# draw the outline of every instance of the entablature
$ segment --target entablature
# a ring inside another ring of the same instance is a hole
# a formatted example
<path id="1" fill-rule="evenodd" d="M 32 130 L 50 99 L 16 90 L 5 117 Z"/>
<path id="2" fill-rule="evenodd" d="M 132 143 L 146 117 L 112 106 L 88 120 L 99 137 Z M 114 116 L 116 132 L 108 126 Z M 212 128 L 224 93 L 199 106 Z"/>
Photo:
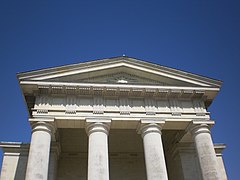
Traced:
<path id="1" fill-rule="evenodd" d="M 198 97 L 203 97 L 203 96 L 207 99 L 211 100 L 215 96 L 219 90 L 219 88 L 214 87 L 203 87 L 169 86 L 147 85 L 120 84 L 115 84 L 85 83 L 81 83 L 49 82 L 22 81 L 20 84 L 25 94 L 37 94 L 41 93 L 46 94 L 64 94 L 87 95 L 94 95 L 117 96 L 140 96 L 169 97 L 177 97 L 181 98 Z"/>
<path id="2" fill-rule="evenodd" d="M 102 114 L 125 115 L 129 115 L 133 116 L 139 114 L 153 115 L 169 114 L 173 116 L 190 115 L 201 116 L 209 116 L 209 112 L 207 112 L 204 102 L 204 98 L 181 98 L 173 97 L 169 98 L 155 97 L 146 96 L 142 97 L 130 96 L 111 96 L 91 95 L 93 96 L 68 95 L 40 94 L 36 96 L 35 104 L 31 110 L 33 116 L 38 115 L 66 115 L 77 116 L 85 114 Z"/>

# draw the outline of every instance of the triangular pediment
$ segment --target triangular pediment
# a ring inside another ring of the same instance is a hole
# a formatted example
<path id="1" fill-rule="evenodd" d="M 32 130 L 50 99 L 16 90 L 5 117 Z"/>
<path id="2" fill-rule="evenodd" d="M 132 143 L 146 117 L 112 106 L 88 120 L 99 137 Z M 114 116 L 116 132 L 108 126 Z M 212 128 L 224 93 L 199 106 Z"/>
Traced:
<path id="1" fill-rule="evenodd" d="M 129 84 L 169 86 L 204 87 L 220 87 L 221 81 L 216 80 L 202 76 L 167 67 L 156 64 L 151 63 L 133 58 L 123 56 L 119 57 L 92 61 L 69 65 L 27 72 L 18 74 L 19 81 L 27 81 L 50 82 L 57 82 L 80 83 L 88 83 L 111 84 Z"/>

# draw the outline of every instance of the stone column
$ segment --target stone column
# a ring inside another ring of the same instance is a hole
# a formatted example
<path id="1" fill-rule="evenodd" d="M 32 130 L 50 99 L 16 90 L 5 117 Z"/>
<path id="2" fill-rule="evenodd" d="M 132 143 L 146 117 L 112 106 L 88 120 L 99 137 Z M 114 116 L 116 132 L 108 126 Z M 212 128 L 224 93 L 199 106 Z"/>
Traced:
<path id="1" fill-rule="evenodd" d="M 146 171 L 148 180 L 167 180 L 168 178 L 163 148 L 162 140 L 161 135 L 161 131 L 162 127 L 159 125 L 155 123 L 151 123 L 149 124 L 142 124 L 139 130 L 142 136 L 143 140 L 145 159 Z"/>
<path id="2" fill-rule="evenodd" d="M 202 174 L 203 180 L 216 180 L 220 179 L 219 175 L 218 174 L 218 166 L 215 152 L 210 132 L 209 126 L 206 124 L 202 124 L 198 125 L 192 125 L 190 131 L 194 140 L 198 157 Z"/>
<path id="3" fill-rule="evenodd" d="M 88 180 L 109 180 L 109 168 L 108 147 L 108 135 L 110 127 L 110 123 L 100 122 L 91 122 L 93 123 L 88 123 L 86 127 L 86 131 L 89 137 L 88 152 Z"/>
<path id="4" fill-rule="evenodd" d="M 48 178 L 49 157 L 50 151 L 51 136 L 54 131 L 54 127 L 50 124 L 45 122 L 36 122 L 32 127 L 32 134 L 30 147 L 29 152 L 27 167 L 26 176 L 25 180 L 47 180 Z"/>

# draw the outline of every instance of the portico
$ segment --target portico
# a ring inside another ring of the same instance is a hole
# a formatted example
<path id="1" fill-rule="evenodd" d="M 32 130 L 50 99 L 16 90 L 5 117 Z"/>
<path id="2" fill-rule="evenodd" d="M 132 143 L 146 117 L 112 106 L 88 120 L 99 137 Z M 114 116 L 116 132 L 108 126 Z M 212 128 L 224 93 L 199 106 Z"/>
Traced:
<path id="1" fill-rule="evenodd" d="M 127 57 L 115 57 L 117 58 L 106 59 L 23 73 L 18 74 L 19 81 L 29 112 L 29 119 L 32 129 L 32 135 L 29 149 L 24 155 L 28 157 L 23 168 L 26 172 L 22 179 L 50 179 L 54 180 L 73 179 L 103 180 L 138 179 L 159 180 L 176 179 L 188 179 L 194 174 L 196 178 L 205 180 L 216 179 L 227 179 L 223 163 L 219 163 L 215 152 L 218 147 L 213 144 L 210 130 L 214 123 L 207 109 L 220 89 L 221 81 L 208 78 L 174 69 Z M 2 143 L 1 147 L 6 148 L 6 162 L 9 158 L 7 153 L 13 149 L 12 145 Z M 12 175 L 5 165 L 6 170 L 2 171 L 1 178 L 6 179 Z"/>

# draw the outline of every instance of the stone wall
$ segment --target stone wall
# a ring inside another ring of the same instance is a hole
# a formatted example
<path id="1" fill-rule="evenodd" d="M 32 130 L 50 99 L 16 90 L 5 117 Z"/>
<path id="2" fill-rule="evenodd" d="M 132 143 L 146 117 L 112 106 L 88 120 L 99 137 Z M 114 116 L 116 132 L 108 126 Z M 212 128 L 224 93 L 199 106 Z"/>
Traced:
<path id="1" fill-rule="evenodd" d="M 13 153 L 4 153 L 4 156 L 2 166 L 1 176 L 1 180 L 24 180 L 25 178 L 25 174 L 27 163 L 27 158 L 28 160 L 27 154 Z"/>
<path id="2" fill-rule="evenodd" d="M 110 153 L 110 158 L 109 162 L 110 166 L 110 179 L 115 180 L 146 180 L 145 168 L 144 161 L 144 157 L 142 153 Z M 85 153 L 74 153 L 72 154 L 62 154 L 59 159 L 57 178 L 57 180 L 86 180 L 87 178 L 87 154 Z"/>

